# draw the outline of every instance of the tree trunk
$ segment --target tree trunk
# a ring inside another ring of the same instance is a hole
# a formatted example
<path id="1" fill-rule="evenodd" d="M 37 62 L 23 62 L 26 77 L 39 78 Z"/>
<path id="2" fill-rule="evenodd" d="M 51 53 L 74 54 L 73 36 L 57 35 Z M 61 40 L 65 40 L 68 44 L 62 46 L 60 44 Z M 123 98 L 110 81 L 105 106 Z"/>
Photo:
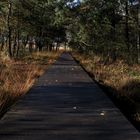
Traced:
<path id="1" fill-rule="evenodd" d="M 3 34 L 2 37 L 2 41 L 0 51 L 3 51 L 5 43 L 5 39 Z"/>
<path id="2" fill-rule="evenodd" d="M 113 12 L 112 17 L 111 26 L 112 24 L 111 32 L 111 36 L 112 40 L 111 43 L 112 41 L 110 48 L 111 46 L 110 51 L 112 51 L 108 54 L 110 54 L 110 59 L 111 57 L 112 62 L 116 61 L 117 56 L 116 55 L 116 45 L 115 47 L 116 39 L 116 27 L 115 14 L 115 9 L 113 9 L 112 14 Z"/>
<path id="3" fill-rule="evenodd" d="M 12 55 L 15 56 L 17 43 L 16 41 L 17 39 L 17 35 L 15 35 L 14 40 L 13 48 L 13 52 Z"/>
<path id="4" fill-rule="evenodd" d="M 29 43 L 29 52 L 32 53 L 33 51 L 33 40 L 30 40 Z"/>
<path id="5" fill-rule="evenodd" d="M 12 36 L 12 31 L 10 23 L 10 19 L 12 14 L 12 4 L 11 0 L 7 1 L 9 2 L 9 5 L 8 10 L 9 8 L 8 17 L 7 23 L 8 25 L 8 38 L 9 38 L 8 42 L 9 50 L 8 48 L 9 56 L 12 57 L 12 41 L 11 34 Z"/>
<path id="6" fill-rule="evenodd" d="M 126 14 L 125 25 L 125 33 L 126 43 L 128 51 L 128 56 L 130 53 L 130 45 L 129 41 L 130 43 L 129 39 L 130 41 L 129 36 L 129 27 L 128 20 L 129 16 L 128 7 L 128 2 L 126 2 L 125 6 L 126 4 L 125 10 Z"/>
<path id="7" fill-rule="evenodd" d="M 20 36 L 19 38 L 20 35 L 19 30 L 18 28 L 17 39 L 17 47 L 16 56 L 17 58 L 19 54 L 19 50 L 20 44 L 19 40 Z"/>
<path id="8" fill-rule="evenodd" d="M 138 17 L 137 21 L 138 27 L 137 40 L 137 53 L 138 51 L 137 55 L 138 57 L 137 62 L 140 63 L 140 7 L 138 7 L 137 11 Z"/>
<path id="9" fill-rule="evenodd" d="M 20 29 L 19 16 L 19 11 L 18 9 L 18 13 L 17 26 L 17 44 L 16 57 L 18 57 L 19 53 L 20 41 L 19 43 L 20 35 Z"/>

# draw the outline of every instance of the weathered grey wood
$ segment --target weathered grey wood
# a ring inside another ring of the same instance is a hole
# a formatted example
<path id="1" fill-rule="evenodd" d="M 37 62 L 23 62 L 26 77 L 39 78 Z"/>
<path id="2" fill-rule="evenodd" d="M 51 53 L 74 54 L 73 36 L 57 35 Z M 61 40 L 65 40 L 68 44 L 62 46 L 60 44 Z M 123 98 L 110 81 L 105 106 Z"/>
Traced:
<path id="1" fill-rule="evenodd" d="M 0 122 L 0 140 L 126 140 L 140 140 L 140 134 L 132 125 L 121 113 L 114 105 L 110 100 L 102 91 L 83 70 L 73 59 L 70 55 L 65 53 L 54 63 L 38 81 L 24 98 L 15 105 L 3 118 Z"/>

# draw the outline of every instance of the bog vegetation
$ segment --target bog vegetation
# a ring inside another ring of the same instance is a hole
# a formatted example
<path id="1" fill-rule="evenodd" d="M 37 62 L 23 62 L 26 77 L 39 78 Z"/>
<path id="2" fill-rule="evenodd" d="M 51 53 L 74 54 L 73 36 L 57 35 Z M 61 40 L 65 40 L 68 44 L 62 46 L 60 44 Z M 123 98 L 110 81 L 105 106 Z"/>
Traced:
<path id="1" fill-rule="evenodd" d="M 21 87 L 23 93 L 32 82 L 27 78 L 40 75 L 40 68 L 33 63 L 40 63 L 44 64 L 46 59 L 50 60 L 51 55 L 46 55 L 58 50 L 62 46 L 66 47 L 69 46 L 73 51 L 75 57 L 95 79 L 103 85 L 110 87 L 117 92 L 111 94 L 120 100 L 125 99 L 130 105 L 133 101 L 134 110 L 131 114 L 135 120 L 140 121 L 140 112 L 138 108 L 140 99 L 140 24 L 140 5 L 139 0 L 64 0 L 0 0 L 0 57 L 1 55 L 0 65 L 1 69 L 0 73 L 0 88 L 1 96 L 0 103 L 3 109 L 3 100 L 9 100 L 14 92 L 16 95 L 15 87 Z M 25 68 L 24 72 L 20 73 L 18 72 Z M 13 75 L 17 75 L 14 80 Z M 9 81 L 9 79 L 13 79 L 13 81 Z M 9 93 L 9 87 L 11 92 Z M 22 78 L 20 78 L 22 74 Z"/>
<path id="2" fill-rule="evenodd" d="M 27 92 L 32 86 L 37 78 L 43 74 L 49 64 L 53 63 L 53 61 L 57 58 L 60 53 L 61 52 L 48 52 L 42 53 L 38 52 L 34 52 L 34 53 L 28 55 L 21 58 L 17 60 L 3 60 L 3 58 L 1 58 L 0 65 L 1 66 L 0 69 L 0 117 L 2 117 L 7 110 L 19 99 L 27 93 Z"/>

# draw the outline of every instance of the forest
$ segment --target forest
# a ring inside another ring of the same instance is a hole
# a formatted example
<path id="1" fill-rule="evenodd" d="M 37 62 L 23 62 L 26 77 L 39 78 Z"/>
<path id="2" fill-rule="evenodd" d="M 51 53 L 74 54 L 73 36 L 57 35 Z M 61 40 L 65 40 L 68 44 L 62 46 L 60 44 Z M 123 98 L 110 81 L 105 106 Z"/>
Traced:
<path id="1" fill-rule="evenodd" d="M 20 95 L 29 88 L 29 82 L 32 86 L 32 82 L 30 82 L 29 77 L 32 78 L 32 73 L 36 78 L 41 74 L 42 66 L 40 69 L 40 62 L 42 65 L 47 58 L 48 62 L 47 65 L 53 62 L 56 57 L 60 54 L 59 49 L 61 47 L 70 49 L 73 56 L 99 84 L 112 90 L 113 90 L 112 98 L 118 98 L 119 102 L 124 102 L 123 104 L 125 109 L 131 107 L 126 111 L 129 115 L 130 113 L 132 118 L 140 124 L 140 110 L 135 106 L 139 106 L 140 102 L 140 23 L 140 4 L 139 0 L 65 0 L 0 0 L 0 68 L 1 66 L 0 75 L 0 92 L 2 92 L 0 99 L 1 112 L 5 112 L 5 108 L 15 101 L 15 96 Z M 13 90 L 19 86 L 20 77 L 24 77 L 21 74 L 20 70 L 15 71 L 15 62 L 18 66 L 19 63 L 23 65 L 28 64 L 28 70 L 24 73 L 25 79 L 22 79 L 23 84 L 21 92 Z M 13 81 L 19 83 L 10 92 L 11 88 L 10 86 Z M 39 67 L 33 66 L 35 60 L 39 66 Z M 15 75 L 16 74 L 19 79 L 12 80 Z M 4 77 L 8 75 L 7 82 Z M 8 94 L 5 98 L 5 93 Z M 129 104 L 124 105 L 124 104 L 130 102 Z M 26 82 L 26 88 L 24 87 Z M 17 92 L 16 95 L 13 93 Z M 132 113 L 127 112 L 128 110 Z"/>
<path id="2" fill-rule="evenodd" d="M 105 63 L 109 61 L 115 61 L 118 57 L 123 59 L 129 63 L 139 63 L 140 59 L 140 44 L 139 37 L 140 35 L 139 30 L 140 22 L 139 24 L 140 17 L 139 6 L 138 1 L 134 0 L 126 1 L 128 0 L 103 0 L 99 1 L 95 0 L 90 0 L 78 1 L 74 2 L 67 0 L 45 0 L 27 0 L 1 0 L 0 5 L 0 40 L 1 46 L 0 48 L 1 52 L 5 52 L 10 57 L 17 57 L 25 52 L 25 47 L 28 42 L 29 52 L 33 52 L 33 48 L 37 50 L 41 51 L 44 47 L 48 50 L 53 48 L 55 42 L 59 46 L 60 43 L 67 43 L 71 46 L 74 47 L 82 52 L 92 53 L 93 52 L 97 53 L 103 56 Z M 37 46 L 34 48 L 34 44 Z"/>

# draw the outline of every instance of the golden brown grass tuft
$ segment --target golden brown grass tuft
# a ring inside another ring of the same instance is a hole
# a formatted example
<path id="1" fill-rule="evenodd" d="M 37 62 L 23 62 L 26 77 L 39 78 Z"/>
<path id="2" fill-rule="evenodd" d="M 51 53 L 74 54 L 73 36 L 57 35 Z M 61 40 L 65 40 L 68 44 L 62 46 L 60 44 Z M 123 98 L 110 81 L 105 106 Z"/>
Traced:
<path id="1" fill-rule="evenodd" d="M 17 99 L 25 94 L 32 86 L 34 82 L 39 76 L 43 74 L 44 70 L 46 69 L 48 65 L 55 61 L 55 60 L 58 56 L 61 53 L 59 52 L 47 52 L 45 53 L 34 53 L 19 60 L 15 60 L 5 59 L 0 62 L 0 116 L 2 116 L 7 110 Z"/>
<path id="2" fill-rule="evenodd" d="M 94 75 L 95 80 L 100 82 L 100 81 L 104 83 L 105 84 L 117 89 L 118 90 L 123 85 L 121 84 L 125 84 L 130 81 L 139 81 L 140 79 L 140 65 L 136 65 L 130 66 L 129 65 L 124 63 L 123 61 L 119 60 L 111 64 L 106 64 L 106 65 L 101 61 L 101 57 L 97 56 L 82 55 L 77 53 L 73 53 L 74 57 L 80 62 L 87 71 L 88 72 Z"/>

